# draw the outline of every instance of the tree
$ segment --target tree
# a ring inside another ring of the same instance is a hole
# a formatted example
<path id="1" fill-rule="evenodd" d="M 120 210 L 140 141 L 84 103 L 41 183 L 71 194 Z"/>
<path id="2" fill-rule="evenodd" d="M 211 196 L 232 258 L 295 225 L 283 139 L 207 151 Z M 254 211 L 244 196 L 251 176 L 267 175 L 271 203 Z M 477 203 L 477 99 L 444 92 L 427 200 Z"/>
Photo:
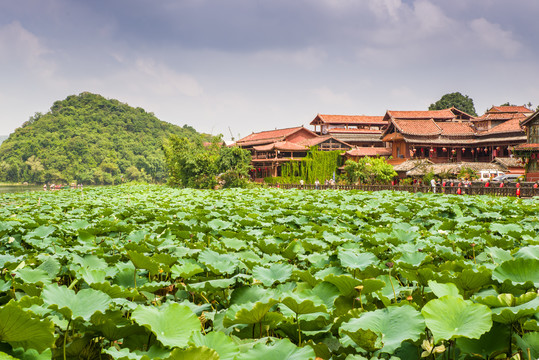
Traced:
<path id="1" fill-rule="evenodd" d="M 458 92 L 449 93 L 442 96 L 441 99 L 434 103 L 429 106 L 429 110 L 441 110 L 449 108 L 454 107 L 473 116 L 477 116 L 473 101 L 471 98 Z"/>
<path id="2" fill-rule="evenodd" d="M 164 143 L 163 147 L 165 152 L 165 156 L 169 171 L 168 184 L 175 186 L 197 188 L 213 188 L 217 183 L 217 177 L 224 181 L 224 187 L 237 187 L 244 186 L 247 182 L 249 166 L 251 157 L 248 151 L 237 147 L 228 148 L 222 145 L 221 137 L 215 137 L 210 144 L 204 144 L 201 138 L 197 139 L 182 138 L 177 136 L 171 136 Z"/>
<path id="3" fill-rule="evenodd" d="M 345 164 L 344 170 L 347 175 L 348 180 L 353 183 L 359 179 L 362 183 L 372 184 L 377 183 L 388 183 L 395 177 L 398 175 L 394 170 L 392 165 L 388 164 L 384 158 L 380 157 L 375 158 L 367 157 L 363 157 L 356 162 L 352 160 L 347 160 Z"/>

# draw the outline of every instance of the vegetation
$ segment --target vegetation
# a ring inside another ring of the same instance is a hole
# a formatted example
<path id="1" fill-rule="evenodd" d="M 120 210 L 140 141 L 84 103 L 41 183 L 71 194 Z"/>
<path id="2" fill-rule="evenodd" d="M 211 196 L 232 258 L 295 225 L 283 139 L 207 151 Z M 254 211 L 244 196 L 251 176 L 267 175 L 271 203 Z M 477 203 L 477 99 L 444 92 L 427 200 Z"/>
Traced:
<path id="1" fill-rule="evenodd" d="M 4 140 L 5 141 L 8 137 L 9 136 L 7 136 L 0 136 L 0 146 Z"/>
<path id="2" fill-rule="evenodd" d="M 288 163 L 282 165 L 281 178 L 284 179 L 289 179 L 289 182 L 298 182 L 301 178 L 307 183 L 314 183 L 317 178 L 322 183 L 326 180 L 328 180 L 336 176 L 337 170 L 341 162 L 341 157 L 342 151 L 322 151 L 317 148 L 319 147 L 312 147 L 306 157 L 305 157 L 299 161 L 291 161 Z"/>
<path id="3" fill-rule="evenodd" d="M 193 128 L 186 126 L 182 128 L 159 120 L 154 115 L 139 108 L 133 108 L 116 100 L 110 100 L 95 94 L 83 93 L 77 96 L 73 95 L 61 101 L 56 101 L 47 114 L 37 113 L 0 145 L 0 182 L 60 183 L 75 181 L 87 184 L 116 184 L 126 180 L 137 180 L 159 182 L 165 182 L 167 173 L 162 147 L 162 139 L 172 134 L 183 137 L 196 138 L 200 136 Z"/>
<path id="4" fill-rule="evenodd" d="M 356 161 L 350 159 L 346 161 L 344 169 L 348 183 L 355 183 L 359 182 L 367 184 L 382 183 L 387 183 L 393 180 L 398 174 L 393 170 L 393 166 L 387 163 L 385 158 L 378 157 L 374 158 L 368 157 L 364 157 Z"/>
<path id="5" fill-rule="evenodd" d="M 477 116 L 473 101 L 471 98 L 458 92 L 444 94 L 441 99 L 434 103 L 429 106 L 429 110 L 441 110 L 449 108 L 454 107 L 471 115 Z"/>
<path id="6" fill-rule="evenodd" d="M 463 167 L 457 176 L 459 179 L 474 180 L 478 179 L 479 177 L 477 171 L 474 170 L 474 169 L 467 167 Z"/>
<path id="7" fill-rule="evenodd" d="M 193 140 L 176 136 L 172 136 L 164 142 L 165 156 L 169 171 L 168 183 L 173 186 L 187 187 L 199 189 L 213 189 L 219 182 L 224 187 L 245 187 L 248 182 L 248 173 L 250 169 L 251 156 L 249 151 L 236 147 L 228 147 L 222 143 L 221 138 L 215 137 L 211 143 L 203 143 L 201 138 Z"/>
<path id="8" fill-rule="evenodd" d="M 153 185 L 125 186 L 2 195 L 0 201 L 0 357 L 4 359 L 232 359 L 369 359 L 537 359 L 539 355 L 538 336 L 539 287 L 538 200 L 383 192 L 308 191 L 272 189 L 231 189 L 216 191 L 177 189 Z"/>

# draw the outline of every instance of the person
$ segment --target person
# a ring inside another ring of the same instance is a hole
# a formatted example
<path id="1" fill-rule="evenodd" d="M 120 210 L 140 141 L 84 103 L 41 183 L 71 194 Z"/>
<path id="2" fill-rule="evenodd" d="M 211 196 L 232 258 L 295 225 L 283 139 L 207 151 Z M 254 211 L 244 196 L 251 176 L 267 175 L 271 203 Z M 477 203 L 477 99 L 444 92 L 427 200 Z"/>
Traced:
<path id="1" fill-rule="evenodd" d="M 303 189 L 304 184 L 304 180 L 302 179 L 300 179 L 300 188 Z"/>
<path id="2" fill-rule="evenodd" d="M 433 193 L 436 193 L 436 181 L 433 177 L 431 180 L 431 184 Z"/>
<path id="3" fill-rule="evenodd" d="M 533 188 L 537 189 L 538 187 L 539 189 L 539 179 L 538 182 L 537 180 L 533 186 Z"/>
<path id="4" fill-rule="evenodd" d="M 318 179 L 316 179 L 314 185 L 315 183 L 315 188 L 318 189 L 319 189 L 319 187 L 320 183 Z"/>

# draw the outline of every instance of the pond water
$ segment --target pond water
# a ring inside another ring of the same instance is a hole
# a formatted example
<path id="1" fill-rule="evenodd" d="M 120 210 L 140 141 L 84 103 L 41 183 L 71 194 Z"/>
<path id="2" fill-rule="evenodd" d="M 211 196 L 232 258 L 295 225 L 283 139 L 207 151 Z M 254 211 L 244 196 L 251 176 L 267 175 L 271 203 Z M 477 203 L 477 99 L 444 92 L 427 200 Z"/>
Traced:
<path id="1" fill-rule="evenodd" d="M 39 191 L 43 191 L 43 186 L 35 185 L 0 185 L 0 193 L 5 193 L 24 192 Z"/>

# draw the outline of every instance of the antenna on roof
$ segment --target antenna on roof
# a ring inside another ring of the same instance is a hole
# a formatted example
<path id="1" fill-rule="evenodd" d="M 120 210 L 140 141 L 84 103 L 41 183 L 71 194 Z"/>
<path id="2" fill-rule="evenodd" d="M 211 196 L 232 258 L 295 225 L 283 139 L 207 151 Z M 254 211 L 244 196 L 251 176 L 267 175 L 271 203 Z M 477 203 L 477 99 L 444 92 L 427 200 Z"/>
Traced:
<path id="1" fill-rule="evenodd" d="M 231 136 L 231 141 L 235 141 L 235 139 L 232 133 L 230 126 L 228 126 L 228 129 Z"/>

